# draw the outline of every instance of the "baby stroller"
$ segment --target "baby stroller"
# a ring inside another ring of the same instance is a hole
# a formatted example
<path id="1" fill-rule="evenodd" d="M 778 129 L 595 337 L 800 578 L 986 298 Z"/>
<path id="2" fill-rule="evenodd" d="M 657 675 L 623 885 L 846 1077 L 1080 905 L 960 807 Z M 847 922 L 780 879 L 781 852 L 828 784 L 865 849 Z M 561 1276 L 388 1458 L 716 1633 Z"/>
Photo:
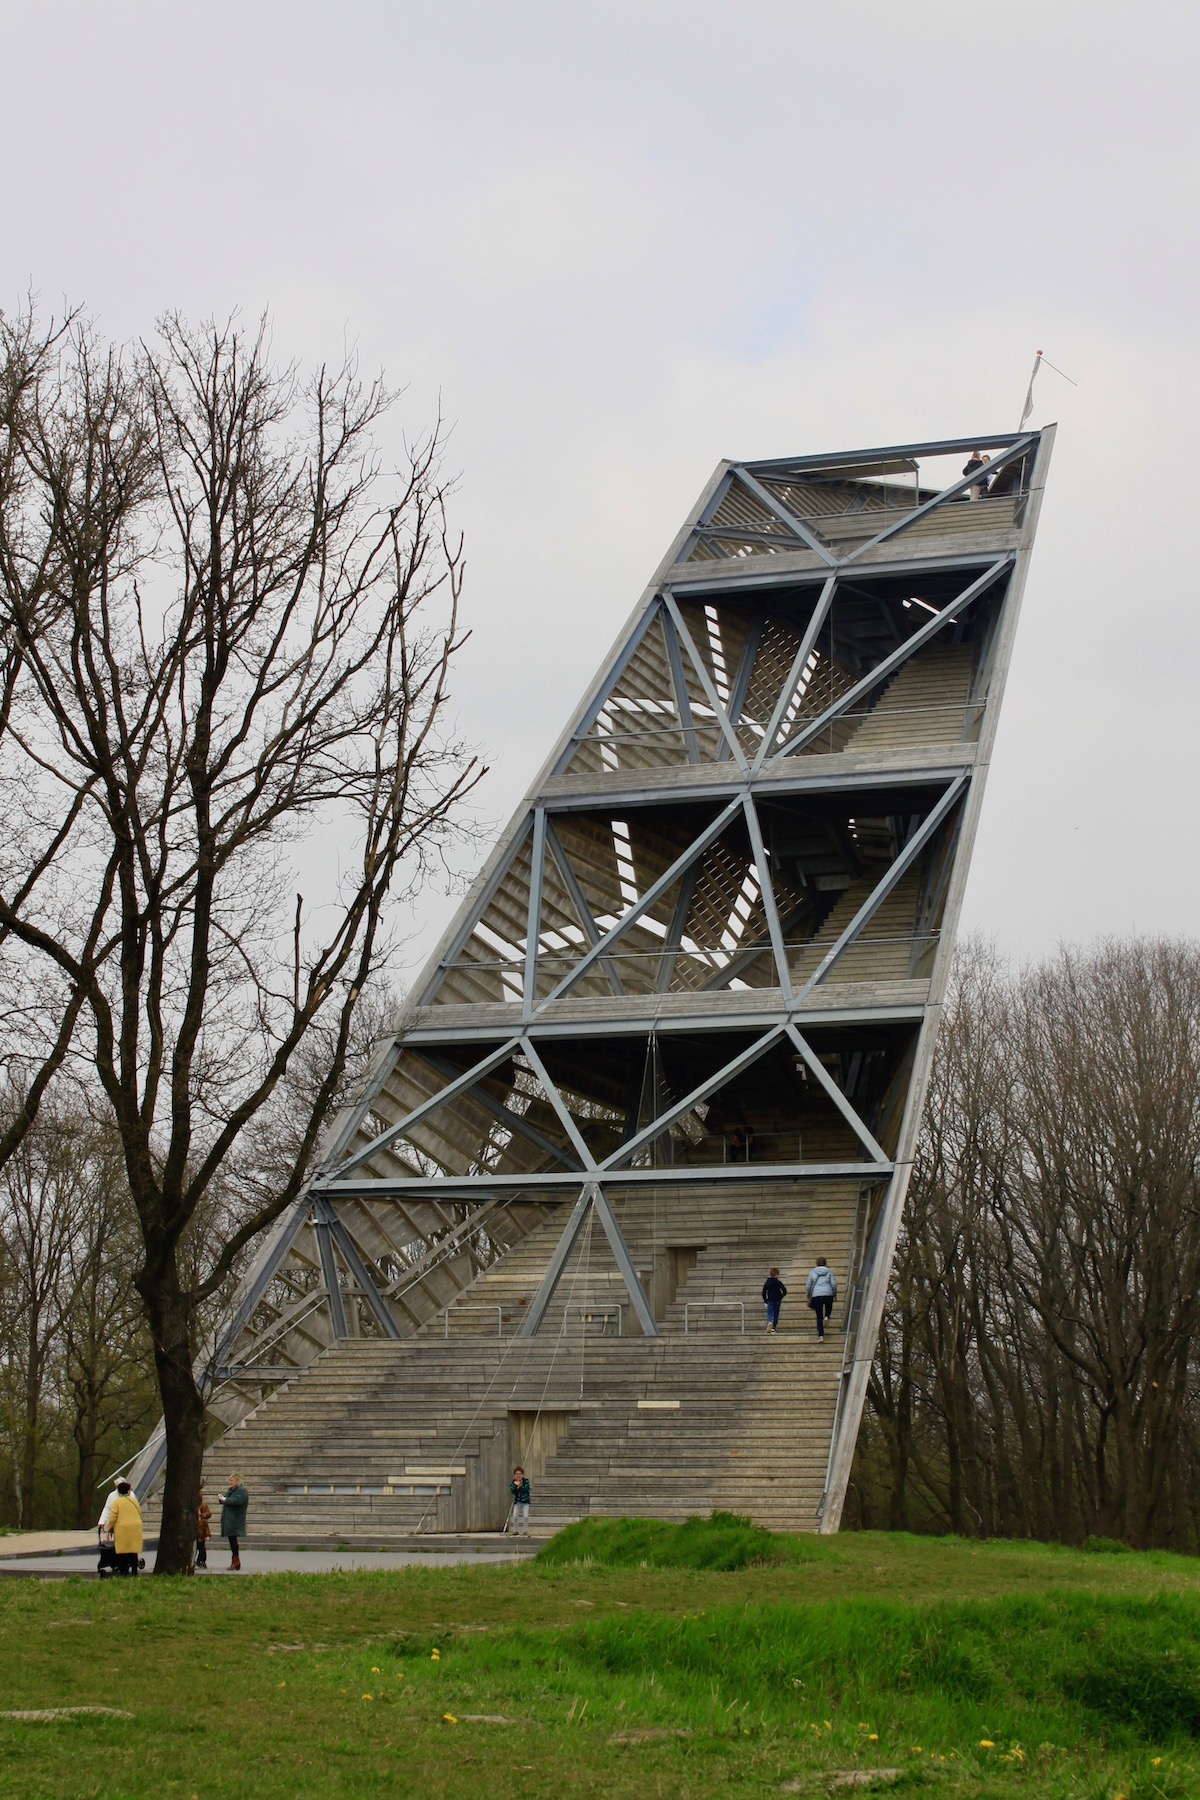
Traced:
<path id="1" fill-rule="evenodd" d="M 98 1532 L 98 1550 L 99 1558 L 97 1572 L 99 1579 L 115 1577 L 118 1572 L 113 1532 L 100 1528 Z"/>

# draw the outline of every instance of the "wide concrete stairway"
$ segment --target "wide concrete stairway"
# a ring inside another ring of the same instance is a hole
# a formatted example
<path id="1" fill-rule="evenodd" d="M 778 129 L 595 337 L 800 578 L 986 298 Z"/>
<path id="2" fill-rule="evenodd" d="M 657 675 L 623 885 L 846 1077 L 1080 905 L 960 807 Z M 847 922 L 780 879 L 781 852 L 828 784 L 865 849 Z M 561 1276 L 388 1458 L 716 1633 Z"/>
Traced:
<path id="1" fill-rule="evenodd" d="M 678 1517 L 724 1507 L 780 1528 L 816 1529 L 842 1359 L 841 1321 L 859 1209 L 856 1183 L 712 1183 L 689 1190 L 684 1218 L 675 1188 L 669 1210 L 661 1190 L 627 1188 L 616 1203 L 623 1231 L 659 1321 L 658 1338 L 642 1337 L 598 1220 L 585 1223 L 538 1336 L 516 1335 L 572 1207 L 561 1205 L 419 1334 L 396 1342 L 359 1340 L 328 1351 L 213 1447 L 207 1460 L 207 1484 L 214 1489 L 238 1471 L 253 1495 L 249 1529 L 256 1542 L 382 1544 L 413 1534 L 497 1530 L 506 1518 L 510 1466 L 521 1459 L 533 1479 L 536 1533 L 588 1514 Z M 817 1255 L 825 1255 L 839 1276 L 840 1299 L 823 1345 L 804 1300 L 804 1278 Z M 759 1289 L 771 1264 L 779 1265 L 790 1292 L 779 1334 L 766 1335 Z"/>

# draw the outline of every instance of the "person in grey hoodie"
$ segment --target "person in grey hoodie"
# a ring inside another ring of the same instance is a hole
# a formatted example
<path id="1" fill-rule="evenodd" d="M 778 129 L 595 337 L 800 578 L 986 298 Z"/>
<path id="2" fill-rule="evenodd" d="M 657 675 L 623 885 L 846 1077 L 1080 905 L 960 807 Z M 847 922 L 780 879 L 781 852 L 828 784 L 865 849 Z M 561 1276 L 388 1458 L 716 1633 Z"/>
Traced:
<path id="1" fill-rule="evenodd" d="M 820 1257 L 807 1277 L 806 1292 L 809 1305 L 815 1313 L 818 1339 L 824 1339 L 824 1324 L 830 1315 L 837 1292 L 837 1281 L 825 1258 Z"/>

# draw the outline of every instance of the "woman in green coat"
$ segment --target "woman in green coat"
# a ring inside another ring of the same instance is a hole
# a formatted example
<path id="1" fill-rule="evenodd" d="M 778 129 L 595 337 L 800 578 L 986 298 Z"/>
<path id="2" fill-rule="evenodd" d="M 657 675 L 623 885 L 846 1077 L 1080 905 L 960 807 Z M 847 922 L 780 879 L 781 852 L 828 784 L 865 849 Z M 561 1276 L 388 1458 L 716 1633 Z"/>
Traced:
<path id="1" fill-rule="evenodd" d="M 239 1539 L 245 1535 L 249 1493 L 242 1484 L 240 1475 L 234 1474 L 225 1493 L 218 1496 L 222 1508 L 220 1529 L 221 1535 L 229 1540 L 231 1552 L 231 1570 L 240 1570 Z"/>

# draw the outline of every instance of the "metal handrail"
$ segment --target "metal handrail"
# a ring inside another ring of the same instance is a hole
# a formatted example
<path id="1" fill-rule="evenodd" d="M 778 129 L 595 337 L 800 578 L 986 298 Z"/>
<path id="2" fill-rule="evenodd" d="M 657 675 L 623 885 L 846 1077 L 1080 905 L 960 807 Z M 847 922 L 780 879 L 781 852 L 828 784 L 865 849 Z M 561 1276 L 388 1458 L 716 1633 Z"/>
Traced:
<path id="1" fill-rule="evenodd" d="M 619 730 L 599 732 L 579 740 L 579 744 L 608 745 L 618 750 L 622 744 L 665 737 L 678 738 L 691 731 L 720 734 L 719 722 L 713 717 L 693 715 L 691 725 L 679 720 L 668 724 L 635 731 Z M 967 698 L 963 700 L 914 706 L 888 707 L 887 716 L 891 718 L 918 716 L 930 713 L 964 713 L 973 709 L 982 710 L 986 703 L 984 698 Z M 841 719 L 863 719 L 871 717 L 878 709 L 878 700 L 873 707 L 851 709 L 837 716 Z M 783 721 L 779 743 L 785 742 L 788 733 L 802 728 L 807 722 L 802 716 Z M 734 728 L 761 738 L 763 732 L 756 723 L 743 719 Z M 631 713 L 618 715 L 623 718 L 638 716 Z"/>
<path id="2" fill-rule="evenodd" d="M 503 1309 L 501 1305 L 488 1305 L 480 1304 L 457 1305 L 447 1308 L 444 1318 L 444 1338 L 448 1339 L 450 1318 L 452 1313 L 458 1314 L 470 1311 L 489 1312 L 495 1311 L 497 1318 L 497 1337 L 503 1337 Z"/>
<path id="3" fill-rule="evenodd" d="M 729 949 L 724 947 L 663 949 L 636 951 L 616 947 L 605 953 L 607 959 L 619 964 L 627 962 L 661 962 L 665 956 L 672 956 L 678 961 L 705 962 L 718 967 L 751 950 L 759 954 L 771 954 L 771 943 L 756 941 Z M 514 975 L 524 969 L 524 957 L 517 959 L 476 959 L 456 960 L 444 965 L 447 971 L 511 971 Z M 940 932 L 858 935 L 847 950 L 862 946 L 895 943 L 925 943 L 938 941 Z M 539 966 L 547 972 L 551 965 L 569 970 L 587 954 L 585 946 L 576 954 L 564 951 L 540 951 L 538 958 Z M 812 950 L 823 951 L 829 947 L 828 941 L 808 938 L 786 941 L 785 948 L 792 953 Z"/>
<path id="4" fill-rule="evenodd" d="M 582 1328 L 597 1319 L 607 1320 L 615 1313 L 617 1321 L 617 1336 L 623 1338 L 623 1319 L 624 1307 L 623 1303 L 616 1303 L 612 1306 L 596 1305 L 578 1307 L 578 1311 Z"/>
<path id="5" fill-rule="evenodd" d="M 691 1307 L 706 1309 L 730 1309 L 737 1308 L 741 1316 L 741 1335 L 745 1335 L 745 1303 L 738 1301 L 730 1301 L 726 1302 L 716 1301 L 692 1301 L 684 1304 L 684 1334 L 689 1336 L 689 1312 Z"/>

